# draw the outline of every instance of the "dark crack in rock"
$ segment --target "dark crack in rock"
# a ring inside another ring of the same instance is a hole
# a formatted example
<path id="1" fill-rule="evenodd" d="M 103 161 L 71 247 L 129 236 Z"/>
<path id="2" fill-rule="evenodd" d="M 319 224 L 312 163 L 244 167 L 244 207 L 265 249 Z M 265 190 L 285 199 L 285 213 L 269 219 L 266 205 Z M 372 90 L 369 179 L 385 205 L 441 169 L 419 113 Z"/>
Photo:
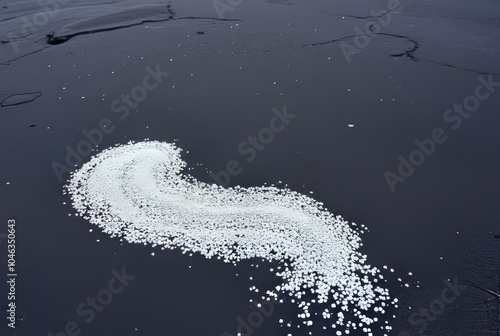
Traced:
<path id="1" fill-rule="evenodd" d="M 33 101 L 40 97 L 43 94 L 40 92 L 35 92 L 31 93 L 26 93 L 10 95 L 1 102 L 0 106 L 5 107 L 18 105 L 28 103 Z"/>

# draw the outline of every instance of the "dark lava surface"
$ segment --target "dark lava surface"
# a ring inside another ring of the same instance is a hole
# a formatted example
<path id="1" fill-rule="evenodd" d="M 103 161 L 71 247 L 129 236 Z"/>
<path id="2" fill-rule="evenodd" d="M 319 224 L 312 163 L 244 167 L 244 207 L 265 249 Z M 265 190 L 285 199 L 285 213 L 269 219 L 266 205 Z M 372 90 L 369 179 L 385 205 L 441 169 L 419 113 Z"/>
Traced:
<path id="1" fill-rule="evenodd" d="M 211 1 L 107 1 L 78 0 L 57 2 L 57 7 L 43 9 L 38 1 L 0 1 L 0 121 L 0 241 L 2 278 L 0 305 L 7 308 L 7 219 L 16 218 L 16 283 L 17 331 L 11 330 L 2 314 L 1 335 L 224 335 L 236 335 L 240 316 L 244 321 L 256 309 L 249 301 L 261 298 L 247 289 L 253 285 L 274 286 L 278 280 L 265 270 L 272 266 L 257 259 L 234 267 L 216 260 L 119 242 L 76 216 L 62 187 L 71 170 L 102 149 L 132 140 L 174 141 L 183 149 L 192 174 L 201 181 L 214 182 L 208 172 L 221 172 L 231 159 L 240 162 L 243 171 L 229 180 L 228 185 L 255 186 L 274 183 L 309 194 L 348 220 L 370 227 L 362 237 L 369 264 L 396 269 L 386 286 L 400 302 L 398 309 L 387 311 L 395 335 L 499 335 L 498 300 L 490 291 L 500 293 L 500 180 L 496 175 L 500 168 L 500 62 L 500 4 L 494 0 L 466 1 L 402 1 L 396 9 L 384 1 L 220 1 L 218 12 Z M 242 335 L 335 335 L 336 329 L 301 326 L 296 305 L 285 301 L 260 325 Z M 238 144 L 268 125 L 274 108 L 282 109 L 297 116 L 249 163 L 238 151 Z M 107 286 L 113 271 L 123 269 L 136 277 L 88 322 L 76 307 Z M 89 131 L 97 129 L 104 118 L 113 125 L 91 152 L 70 158 Z M 135 89 L 151 71 L 166 73 L 143 100 L 127 104 L 120 100 Z M 402 158 L 406 162 L 424 139 L 432 138 L 437 128 L 442 140 L 412 168 L 397 172 Z M 442 293 L 448 280 L 460 284 L 457 296 L 443 304 Z M 455 104 L 472 104 L 479 85 L 484 98 L 470 111 L 453 112 Z M 400 176 L 391 189 L 386 172 Z M 294 321 L 291 329 L 277 320 Z M 379 328 L 372 335 L 385 335 Z"/>

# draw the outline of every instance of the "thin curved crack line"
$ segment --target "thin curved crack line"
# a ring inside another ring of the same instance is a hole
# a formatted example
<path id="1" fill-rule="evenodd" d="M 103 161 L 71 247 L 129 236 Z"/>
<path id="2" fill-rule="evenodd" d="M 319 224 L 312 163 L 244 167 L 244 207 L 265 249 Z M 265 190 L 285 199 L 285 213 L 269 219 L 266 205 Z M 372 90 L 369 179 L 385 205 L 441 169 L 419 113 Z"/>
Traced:
<path id="1" fill-rule="evenodd" d="M 72 38 L 78 36 L 110 31 L 127 28 L 135 26 L 139 26 L 148 23 L 163 22 L 173 20 L 198 19 L 210 20 L 221 21 L 235 21 L 239 22 L 242 20 L 236 19 L 224 19 L 209 17 L 177 17 L 179 18 L 172 17 L 161 19 L 150 19 L 144 20 L 140 22 L 127 25 L 118 26 L 107 28 L 98 29 L 78 32 L 73 34 L 64 35 L 55 37 L 53 33 L 47 35 L 48 39 L 47 43 L 50 45 L 55 45 L 64 43 L 68 41 Z"/>
<path id="2" fill-rule="evenodd" d="M 103 32 L 116 30 L 121 29 L 142 25 L 146 23 L 157 22 L 162 22 L 170 20 L 174 18 L 170 17 L 169 18 L 159 19 L 151 19 L 145 20 L 127 25 L 118 26 L 106 28 L 83 31 L 72 34 L 64 35 L 55 37 L 55 32 L 47 35 L 48 39 L 47 43 L 50 45 L 55 45 L 64 43 L 68 41 L 72 38 L 77 36 Z"/>
<path id="3" fill-rule="evenodd" d="M 344 40 L 353 38 L 359 36 L 364 36 L 362 35 L 351 35 L 337 39 L 334 39 L 329 41 L 313 43 L 309 44 L 304 44 L 303 47 L 311 46 L 315 46 L 324 45 L 332 43 L 339 42 Z"/>
<path id="4" fill-rule="evenodd" d="M 500 299 L 500 294 L 497 293 L 493 291 L 477 285 L 469 281 L 467 281 L 469 284 L 471 286 L 481 290 L 489 294 L 498 299 Z"/>
<path id="5" fill-rule="evenodd" d="M 390 13 L 392 14 L 392 12 L 387 10 L 383 13 L 378 15 L 371 16 L 373 15 L 367 16 L 362 16 L 350 15 L 334 14 L 331 16 L 340 17 L 347 17 L 351 18 L 364 20 L 371 19 L 379 18 Z"/>
<path id="6" fill-rule="evenodd" d="M 368 37 L 375 35 L 389 36 L 402 39 L 406 39 L 412 43 L 413 43 L 413 47 L 399 54 L 392 54 L 391 57 L 397 57 L 408 56 L 410 59 L 415 57 L 411 54 L 419 48 L 419 43 L 414 40 L 406 36 L 386 33 L 374 33 L 369 35 L 365 34 L 361 35 L 359 34 L 355 35 L 351 35 L 337 39 L 331 40 L 330 41 L 307 44 L 303 45 L 303 47 L 310 46 L 316 46 L 328 44 L 338 42 L 345 40 L 363 36 Z"/>
<path id="7" fill-rule="evenodd" d="M 500 75 L 500 73 L 488 72 L 466 67 L 461 67 L 457 66 L 420 57 L 416 56 L 413 54 L 419 47 L 418 42 L 406 36 L 386 33 L 374 33 L 370 35 L 365 34 L 361 35 L 351 35 L 337 39 L 332 40 L 323 42 L 319 42 L 310 44 L 303 45 L 303 47 L 312 46 L 317 46 L 339 42 L 344 40 L 351 39 L 356 37 L 365 36 L 369 37 L 375 35 L 380 35 L 393 37 L 405 39 L 413 43 L 413 47 L 401 53 L 397 54 L 391 54 L 390 57 L 402 57 L 406 56 L 411 60 L 416 62 L 418 61 L 422 61 L 446 67 L 454 68 L 454 69 L 474 72 L 478 74 L 485 75 L 489 75 L 489 74 L 497 76 Z"/>
<path id="8" fill-rule="evenodd" d="M 1 107 L 8 107 L 15 106 L 23 104 L 32 102 L 37 99 L 43 95 L 41 92 L 31 92 L 27 93 L 17 94 L 12 94 L 5 98 L 4 98 L 0 104 Z M 4 105 L 4 102 L 8 100 L 10 98 L 19 95 L 38 95 L 29 100 L 21 101 L 17 103 L 13 104 Z"/>
<path id="9" fill-rule="evenodd" d="M 194 17 L 190 16 L 188 17 L 178 17 L 174 19 L 177 20 L 186 20 L 184 19 L 194 20 L 198 19 L 205 20 L 224 21 L 239 22 L 243 21 L 239 19 L 234 19 L 226 18 L 228 19 L 223 18 L 205 17 Z"/>
<path id="10" fill-rule="evenodd" d="M 44 46 L 37 50 L 26 54 L 13 59 L 8 61 L 7 65 L 11 65 L 11 63 L 18 60 L 23 58 L 37 53 L 40 52 L 45 49 L 49 47 L 48 46 Z"/>
<path id="11" fill-rule="evenodd" d="M 406 56 L 412 59 L 415 57 L 413 54 L 419 47 L 419 46 L 418 42 L 406 36 L 393 34 L 385 33 L 373 33 L 375 34 L 384 36 L 388 36 L 397 38 L 406 39 L 412 43 L 413 43 L 413 47 L 400 54 L 393 54 L 390 56 L 395 57 L 399 57 Z"/>
<path id="12" fill-rule="evenodd" d="M 484 71 L 482 71 L 470 68 L 465 67 L 461 67 L 450 64 L 440 62 L 427 59 L 415 56 L 413 56 L 412 59 L 414 61 L 422 61 L 427 62 L 438 65 L 455 69 L 474 72 L 478 74 L 485 75 L 489 75 L 500 76 L 500 73 L 496 73 Z"/>

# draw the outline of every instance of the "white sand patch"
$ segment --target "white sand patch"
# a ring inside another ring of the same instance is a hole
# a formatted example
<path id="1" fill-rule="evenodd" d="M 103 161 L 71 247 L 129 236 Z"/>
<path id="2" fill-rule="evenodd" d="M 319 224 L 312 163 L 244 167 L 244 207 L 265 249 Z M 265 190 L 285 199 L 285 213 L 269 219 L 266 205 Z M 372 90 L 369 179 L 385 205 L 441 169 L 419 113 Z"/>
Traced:
<path id="1" fill-rule="evenodd" d="M 155 244 L 168 248 L 200 253 L 208 258 L 219 257 L 226 262 L 236 263 L 241 260 L 256 257 L 289 264 L 273 272 L 283 280 L 283 284 L 267 294 L 274 298 L 279 291 L 291 295 L 304 311 L 303 316 L 306 320 L 312 305 L 326 304 L 335 308 L 336 313 L 330 312 L 323 314 L 324 319 L 347 328 L 358 325 L 371 325 L 390 303 L 388 290 L 377 285 L 383 277 L 378 269 L 365 263 L 367 258 L 358 251 L 362 243 L 355 225 L 327 211 L 320 202 L 294 191 L 273 187 L 225 188 L 200 182 L 182 171 L 187 165 L 180 157 L 181 150 L 175 144 L 150 141 L 145 141 L 110 148 L 98 154 L 73 174 L 66 188 L 79 215 L 98 226 L 113 237 L 122 237 L 129 242 Z M 314 300 L 308 304 L 299 304 L 307 294 L 313 293 Z"/>

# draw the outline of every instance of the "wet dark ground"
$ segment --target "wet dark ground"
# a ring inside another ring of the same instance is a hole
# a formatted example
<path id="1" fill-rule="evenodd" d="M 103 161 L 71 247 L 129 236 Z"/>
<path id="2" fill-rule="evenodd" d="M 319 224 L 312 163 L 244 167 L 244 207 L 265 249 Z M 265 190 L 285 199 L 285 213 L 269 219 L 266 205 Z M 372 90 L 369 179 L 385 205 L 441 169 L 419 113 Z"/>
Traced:
<path id="1" fill-rule="evenodd" d="M 321 1 L 313 3 L 291 0 L 287 2 L 244 2 L 220 19 L 211 2 L 155 3 L 159 6 L 111 11 L 122 3 L 109 4 L 112 15 L 96 21 L 75 20 L 76 10 L 62 9 L 15 53 L 10 43 L 1 44 L 0 92 L 2 100 L 23 102 L 12 95 L 43 93 L 33 101 L 0 108 L 0 149 L 2 163 L 0 175 L 1 232 L 6 232 L 8 217 L 17 220 L 17 313 L 22 316 L 16 335 L 55 335 L 73 320 L 81 329 L 81 335 L 236 335 L 237 317 L 245 318 L 256 309 L 249 301 L 260 297 L 247 289 L 257 282 L 270 287 L 277 282 L 265 270 L 270 265 L 256 260 L 234 267 L 221 262 L 145 246 L 125 244 L 100 232 L 82 219 L 70 215 L 73 211 L 52 166 L 55 161 L 64 164 L 68 149 L 86 138 L 81 131 L 95 129 L 103 118 L 110 118 L 115 128 L 103 137 L 99 149 L 134 140 L 176 141 L 187 152 L 184 157 L 196 178 L 212 182 L 209 171 L 220 172 L 231 159 L 241 163 L 242 173 L 231 178 L 229 185 L 255 186 L 283 181 L 293 190 L 312 194 L 333 212 L 371 229 L 362 236 L 370 264 L 396 269 L 388 287 L 400 300 L 400 308 L 387 313 L 395 315 L 392 335 L 476 335 L 497 335 L 499 328 L 497 304 L 487 292 L 469 286 L 432 319 L 411 314 L 440 298 L 446 278 L 500 292 L 499 248 L 500 192 L 499 117 L 500 93 L 494 92 L 454 131 L 443 119 L 444 112 L 474 93 L 479 75 L 499 82 L 500 14 L 497 2 L 401 2 L 403 8 L 381 32 L 347 62 L 337 42 L 325 43 L 356 34 L 355 28 L 372 21 L 370 11 L 387 9 L 386 3 L 362 1 Z M 384 171 L 397 172 L 399 154 L 406 158 L 417 148 L 413 140 L 429 138 L 434 128 L 442 128 L 448 137 L 403 183 L 397 183 L 392 193 L 384 177 Z M 250 163 L 238 151 L 238 144 L 268 125 L 274 108 L 284 109 L 297 117 Z M 87 324 L 76 311 L 77 305 L 107 286 L 113 271 L 124 268 L 136 278 Z M 113 101 L 142 83 L 149 67 L 170 73 L 122 122 L 111 107 Z M 279 306 L 251 335 L 333 335 L 333 330 L 280 327 L 279 319 L 296 321 L 297 307 L 289 302 Z M 25 3 L 22 11 L 6 0 L 1 15 L 2 34 L 19 31 L 21 17 L 31 18 L 36 4 Z M 63 44 L 49 45 L 45 34 L 66 38 Z M 6 271 L 6 241 L 1 240 L 1 268 Z M 6 307 L 7 288 L 3 279 L 0 303 Z M 87 6 L 89 18 L 107 13 Z M 66 5 L 76 7 L 93 2 L 81 1 Z M 258 261 L 259 269 L 248 265 Z"/>

